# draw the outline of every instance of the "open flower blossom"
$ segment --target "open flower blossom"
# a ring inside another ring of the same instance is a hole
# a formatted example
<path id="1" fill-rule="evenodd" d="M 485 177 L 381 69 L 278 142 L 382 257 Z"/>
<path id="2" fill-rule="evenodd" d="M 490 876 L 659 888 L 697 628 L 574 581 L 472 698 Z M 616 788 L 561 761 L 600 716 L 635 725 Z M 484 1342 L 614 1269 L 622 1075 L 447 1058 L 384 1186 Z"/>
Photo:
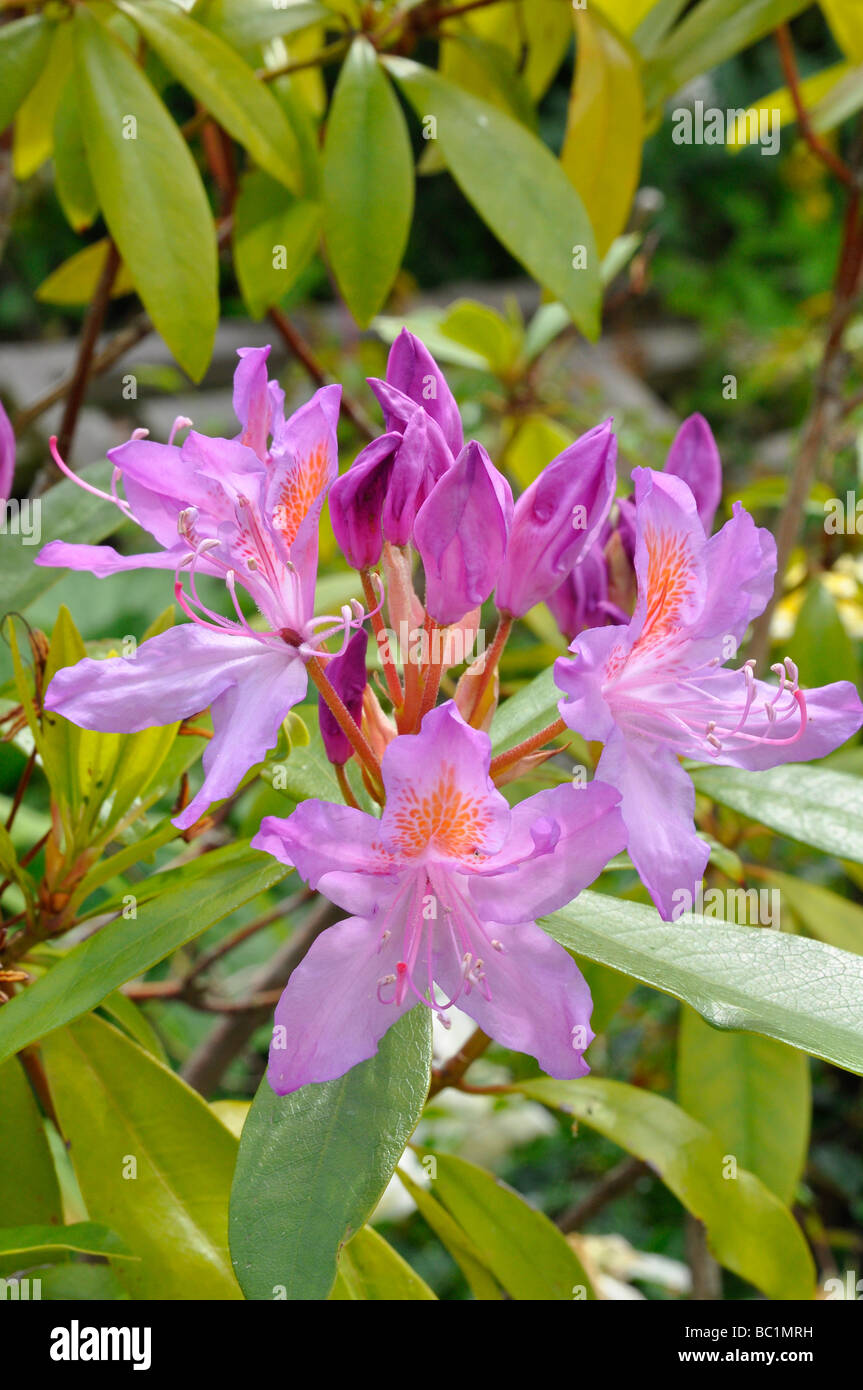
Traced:
<path id="1" fill-rule="evenodd" d="M 608 623 L 628 622 L 634 597 L 635 508 L 633 497 L 618 498 L 615 518 L 605 521 L 598 535 L 592 531 L 591 544 L 582 550 L 563 582 L 545 598 L 560 629 L 570 640 L 583 630 Z M 705 532 L 709 535 L 721 497 L 722 471 L 719 454 L 710 426 L 703 416 L 696 413 L 684 420 L 674 438 L 665 463 L 664 474 L 681 478 L 692 491 Z"/>
<path id="2" fill-rule="evenodd" d="M 620 790 L 630 856 L 662 915 L 670 919 L 675 892 L 694 895 L 710 853 L 693 828 L 694 789 L 679 756 L 755 770 L 824 756 L 850 737 L 863 725 L 863 706 L 851 682 L 839 682 L 805 692 L 799 688 L 796 668 L 789 658 L 774 667 L 776 686 L 756 679 L 751 661 L 732 671 L 723 667 L 734 656 L 750 621 L 764 609 L 772 590 L 776 566 L 775 541 L 737 502 L 730 521 L 708 540 L 692 491 L 680 478 L 638 467 L 632 474 L 635 484 L 635 567 L 639 598 L 630 624 L 587 630 L 570 647 L 575 659 L 560 658 L 555 665 L 555 682 L 565 694 L 559 709 L 566 724 L 587 739 L 605 744 L 595 776 Z"/>
<path id="3" fill-rule="evenodd" d="M 440 369 L 422 342 L 404 328 L 390 349 L 385 380 L 370 377 L 369 382 L 383 409 L 386 432 L 361 450 L 348 471 L 335 482 L 330 494 L 330 511 L 336 539 L 351 565 L 360 570 L 378 563 L 384 541 L 404 547 L 412 540 L 416 515 L 436 483 L 451 466 L 463 448 L 463 431 L 457 404 Z"/>
<path id="4" fill-rule="evenodd" d="M 323 932 L 293 974 L 277 1007 L 268 1076 L 275 1091 L 284 1095 L 306 1084 L 333 1079 L 376 1052 L 379 1039 L 400 1016 L 418 1004 L 444 1018 L 455 1004 L 503 1045 L 531 1054 L 553 1076 L 572 1079 L 588 1072 L 582 1055 L 591 1040 L 589 991 L 572 958 L 534 923 L 535 916 L 558 909 L 589 884 L 624 844 L 625 834 L 614 789 L 595 783 L 580 788 L 560 787 L 531 796 L 512 809 L 490 780 L 490 739 L 464 723 L 450 700 L 427 714 L 419 734 L 398 736 L 387 746 L 382 765 L 386 801 L 381 820 L 356 809 L 317 800 L 303 801 L 287 819 L 266 818 L 253 844 L 296 868 L 308 884 L 354 915 Z"/>
<path id="5" fill-rule="evenodd" d="M 307 691 L 306 662 L 326 637 L 359 625 L 363 615 L 347 607 L 340 617 L 313 618 L 320 513 L 328 487 L 337 470 L 338 385 L 323 388 L 286 420 L 280 388 L 267 380 L 266 349 L 245 349 L 235 376 L 234 405 L 243 430 L 237 440 L 215 439 L 191 432 L 181 446 L 134 438 L 109 454 L 115 466 L 114 499 L 122 512 L 148 530 L 163 549 L 155 555 L 120 556 L 110 548 L 49 543 L 38 558 L 41 564 L 63 564 L 102 575 L 151 563 L 175 569 L 175 598 L 192 622 L 171 628 L 143 643 L 131 657 L 85 660 L 57 672 L 46 694 L 46 706 L 82 727 L 105 732 L 133 732 L 187 718 L 211 706 L 214 732 L 202 759 L 206 778 L 199 792 L 173 823 L 188 828 L 212 802 L 232 794 L 247 771 L 276 743 L 280 722 Z M 199 593 L 202 574 L 223 580 L 234 615 L 228 618 L 206 606 Z M 239 601 L 238 588 L 245 589 L 263 617 L 263 630 L 250 624 Z M 121 478 L 126 499 L 116 492 Z"/>

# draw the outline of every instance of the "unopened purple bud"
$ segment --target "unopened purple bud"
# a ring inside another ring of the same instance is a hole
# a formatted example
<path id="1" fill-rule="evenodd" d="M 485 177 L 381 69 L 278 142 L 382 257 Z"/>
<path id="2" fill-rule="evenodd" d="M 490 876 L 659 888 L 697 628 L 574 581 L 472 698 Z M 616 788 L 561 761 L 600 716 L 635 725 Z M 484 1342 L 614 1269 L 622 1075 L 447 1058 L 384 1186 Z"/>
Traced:
<path id="1" fill-rule="evenodd" d="M 457 404 L 441 370 L 421 340 L 404 328 L 392 345 L 387 363 L 386 380 L 370 379 L 370 383 L 383 409 L 387 430 L 406 428 L 410 416 L 405 407 L 405 398 L 422 408 L 440 428 L 447 445 L 454 458 L 463 448 L 463 428 Z"/>
<path id="2" fill-rule="evenodd" d="M 362 450 L 348 470 L 333 482 L 329 495 L 330 515 L 335 537 L 350 565 L 358 570 L 378 564 L 383 546 L 382 515 L 395 455 L 402 442 L 401 434 L 390 432 L 373 441 Z"/>
<path id="3" fill-rule="evenodd" d="M 367 681 L 366 665 L 367 633 L 361 628 L 351 638 L 341 654 L 332 658 L 326 665 L 326 676 L 354 720 L 359 726 L 362 718 L 363 696 Z M 319 726 L 327 757 L 332 764 L 341 765 L 347 762 L 354 750 L 326 703 L 319 700 Z"/>
<path id="4" fill-rule="evenodd" d="M 423 410 L 414 407 L 395 457 L 386 492 L 382 518 L 384 538 L 395 545 L 404 546 L 411 541 L 417 512 L 439 478 L 452 465 L 453 460 L 439 427 Z"/>
<path id="5" fill-rule="evenodd" d="M 707 420 L 697 412 L 688 417 L 681 425 L 670 448 L 664 471 L 680 478 L 688 485 L 695 499 L 699 517 L 708 536 L 711 532 L 716 511 L 721 500 L 722 484 L 722 466 L 715 440 Z"/>
<path id="6" fill-rule="evenodd" d="M 609 420 L 582 436 L 553 460 L 517 500 L 508 547 L 497 588 L 496 601 L 499 610 L 519 618 L 554 592 L 598 537 L 614 497 L 616 444 Z"/>
<path id="7" fill-rule="evenodd" d="M 442 475 L 417 515 L 413 538 L 424 565 L 426 581 L 426 609 L 437 623 L 447 626 L 460 620 L 467 612 L 483 603 L 494 589 L 504 557 L 513 509 L 512 494 L 507 482 L 491 462 L 485 450 L 477 442 L 469 442 L 461 452 L 452 467 Z"/>

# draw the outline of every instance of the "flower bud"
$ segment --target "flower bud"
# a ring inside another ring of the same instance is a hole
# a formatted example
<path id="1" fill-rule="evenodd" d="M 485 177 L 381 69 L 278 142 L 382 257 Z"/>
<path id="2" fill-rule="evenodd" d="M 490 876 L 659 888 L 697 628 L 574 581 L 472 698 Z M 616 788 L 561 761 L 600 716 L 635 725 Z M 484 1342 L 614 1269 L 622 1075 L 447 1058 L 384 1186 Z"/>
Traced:
<path id="1" fill-rule="evenodd" d="M 363 696 L 367 683 L 366 662 L 367 633 L 361 629 L 352 636 L 341 654 L 332 658 L 326 665 L 326 676 L 358 726 L 362 720 Z M 327 757 L 332 764 L 343 765 L 352 756 L 353 748 L 326 704 L 322 699 L 319 703 L 319 725 Z"/>
<path id="2" fill-rule="evenodd" d="M 681 425 L 670 448 L 664 471 L 680 478 L 688 485 L 695 499 L 699 517 L 709 537 L 715 514 L 721 499 L 722 483 L 721 462 L 715 440 L 707 420 L 697 413 L 688 417 Z"/>
<path id="3" fill-rule="evenodd" d="M 424 564 L 426 583 L 426 609 L 438 624 L 448 626 L 458 622 L 468 611 L 482 604 L 494 589 L 502 565 L 513 512 L 512 494 L 509 485 L 491 462 L 484 448 L 474 441 L 466 445 L 451 468 L 443 474 L 418 513 L 414 529 L 414 541 Z"/>
<path id="4" fill-rule="evenodd" d="M 16 447 L 14 434 L 11 424 L 1 402 L 0 404 L 0 502 L 5 502 L 11 495 L 15 463 L 15 455 Z"/>
<path id="5" fill-rule="evenodd" d="M 511 534 L 497 587 L 496 602 L 500 611 L 519 617 L 554 593 L 597 538 L 611 506 L 615 485 L 616 441 L 609 420 L 582 436 L 553 460 L 519 498 L 515 507 Z"/>

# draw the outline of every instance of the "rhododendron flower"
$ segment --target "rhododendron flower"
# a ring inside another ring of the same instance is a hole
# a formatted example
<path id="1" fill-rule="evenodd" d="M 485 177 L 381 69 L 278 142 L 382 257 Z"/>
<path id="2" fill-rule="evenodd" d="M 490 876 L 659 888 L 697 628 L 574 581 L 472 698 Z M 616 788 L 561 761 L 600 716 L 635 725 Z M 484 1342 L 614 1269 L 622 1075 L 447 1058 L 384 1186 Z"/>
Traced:
<path id="1" fill-rule="evenodd" d="M 581 552 L 579 561 L 556 590 L 547 597 L 546 601 L 562 632 L 571 639 L 584 629 L 609 623 L 628 622 L 634 593 L 635 508 L 632 497 L 618 498 L 614 521 L 606 521 L 590 548 Z M 664 473 L 682 478 L 692 491 L 705 532 L 709 534 L 721 498 L 722 474 L 720 457 L 710 426 L 701 414 L 693 414 L 682 423 L 672 443 L 666 461 Z"/>
<path id="2" fill-rule="evenodd" d="M 450 468 L 463 446 L 462 425 L 457 405 L 440 369 L 421 341 L 404 328 L 390 350 L 385 380 L 370 378 L 369 383 L 378 398 L 384 413 L 386 432 L 359 452 L 350 469 L 334 483 L 330 496 L 330 510 L 335 536 L 349 563 L 359 570 L 378 564 L 384 540 L 401 547 L 411 542 L 416 515 L 439 478 Z"/>
<path id="3" fill-rule="evenodd" d="M 509 483 L 494 466 L 481 445 L 473 441 L 465 446 L 453 466 L 442 476 L 419 511 L 414 530 L 414 541 L 423 562 L 426 582 L 426 608 L 431 617 L 442 626 L 454 624 L 487 599 L 495 588 L 504 558 L 513 515 L 513 500 Z"/>
<path id="4" fill-rule="evenodd" d="M 0 402 L 0 503 L 7 501 L 11 495 L 15 465 L 16 444 L 13 429 L 4 408 Z"/>
<path id="5" fill-rule="evenodd" d="M 83 727 L 105 732 L 132 732 L 186 718 L 212 705 L 214 733 L 202 759 L 206 778 L 198 794 L 174 821 L 181 829 L 190 826 L 212 802 L 230 795 L 250 768 L 275 744 L 282 719 L 307 691 L 305 663 L 325 636 L 356 626 L 360 618 L 347 608 L 340 618 L 313 618 L 319 517 L 328 486 L 337 471 L 336 427 L 341 388 L 327 386 L 285 421 L 280 390 L 266 379 L 266 348 L 243 352 L 235 378 L 235 404 L 243 429 L 238 440 L 211 439 L 193 432 L 180 448 L 136 438 L 110 453 L 127 495 L 115 498 L 119 507 L 146 528 L 164 548 L 162 555 L 122 557 L 108 547 L 70 546 L 54 541 L 39 556 L 42 564 L 68 564 L 102 574 L 151 562 L 176 568 L 175 597 L 192 622 L 171 629 L 143 643 L 131 657 L 83 661 L 56 674 L 46 694 L 45 706 Z M 203 574 L 223 579 L 235 615 L 229 619 L 207 607 L 199 595 L 198 578 Z M 264 631 L 251 626 L 240 605 L 237 588 L 244 588 L 264 618 Z"/>
<path id="6" fill-rule="evenodd" d="M 560 908 L 592 881 L 625 841 L 615 790 L 597 783 L 580 788 L 560 787 L 531 796 L 512 809 L 491 781 L 489 736 L 466 725 L 450 700 L 427 714 L 419 734 L 397 736 L 387 747 L 382 764 L 386 801 L 381 820 L 358 810 L 317 800 L 303 801 L 288 819 L 266 818 L 253 844 L 291 865 L 314 888 L 354 915 L 322 933 L 293 974 L 277 1007 L 268 1074 L 273 1089 L 283 1095 L 306 1084 L 333 1079 L 376 1052 L 379 1039 L 398 1018 L 416 1005 L 429 1007 L 443 1018 L 455 1004 L 503 1045 L 532 1054 L 547 1073 L 570 1079 L 588 1072 L 582 1054 L 592 1038 L 590 993 L 572 958 L 534 923 L 535 916 Z"/>
<path id="7" fill-rule="evenodd" d="M 566 696 L 559 707 L 566 724 L 587 739 L 605 743 L 595 776 L 619 789 L 631 858 L 661 913 L 670 918 L 675 891 L 694 895 L 710 852 L 693 828 L 694 787 L 678 760 L 679 756 L 755 770 L 825 756 L 863 725 L 863 707 L 853 685 L 843 681 L 803 693 L 792 661 L 776 666 L 777 686 L 756 679 L 750 662 L 733 671 L 722 667 L 734 655 L 750 621 L 764 609 L 772 589 L 776 565 L 775 541 L 737 502 L 730 522 L 708 540 L 692 492 L 681 479 L 642 468 L 634 470 L 638 601 L 630 624 L 588 630 L 571 645 L 576 659 L 559 659 L 555 666 L 555 680 Z"/>
<path id="8" fill-rule="evenodd" d="M 614 499 L 617 444 L 609 420 L 586 433 L 559 454 L 516 501 L 506 555 L 497 584 L 496 603 L 499 610 L 509 616 L 519 617 L 550 596 L 596 541 Z"/>

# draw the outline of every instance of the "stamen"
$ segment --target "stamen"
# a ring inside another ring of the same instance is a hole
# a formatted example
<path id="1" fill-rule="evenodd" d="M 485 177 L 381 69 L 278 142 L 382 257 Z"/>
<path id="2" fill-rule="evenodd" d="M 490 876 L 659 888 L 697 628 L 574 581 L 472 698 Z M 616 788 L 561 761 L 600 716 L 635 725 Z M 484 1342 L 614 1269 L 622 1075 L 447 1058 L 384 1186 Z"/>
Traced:
<path id="1" fill-rule="evenodd" d="M 71 481 L 92 495 L 118 506 L 129 518 L 135 520 L 128 502 L 93 486 L 76 475 L 63 460 L 59 454 L 57 447 L 57 436 L 52 436 L 49 441 L 49 448 L 54 461 L 62 473 Z"/>

